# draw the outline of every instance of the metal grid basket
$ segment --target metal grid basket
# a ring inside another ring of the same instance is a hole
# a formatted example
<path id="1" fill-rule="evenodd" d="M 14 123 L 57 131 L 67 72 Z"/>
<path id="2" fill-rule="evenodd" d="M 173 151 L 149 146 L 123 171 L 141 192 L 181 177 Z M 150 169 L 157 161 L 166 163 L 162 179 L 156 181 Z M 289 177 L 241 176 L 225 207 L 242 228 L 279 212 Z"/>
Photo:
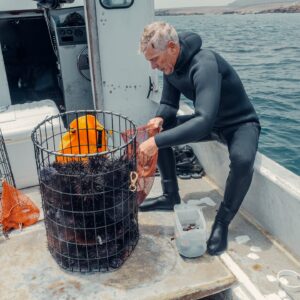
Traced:
<path id="1" fill-rule="evenodd" d="M 12 172 L 9 160 L 8 155 L 6 148 L 4 139 L 0 128 L 0 180 L 6 180 L 10 185 L 15 186 L 15 181 Z M 2 192 L 2 184 L 0 184 L 0 195 Z"/>
<path id="2" fill-rule="evenodd" d="M 136 128 L 133 122 L 126 117 L 111 112 L 93 111 L 79 111 L 77 112 L 68 112 L 48 118 L 38 125 L 32 133 L 45 218 L 48 248 L 55 260 L 62 268 L 76 272 L 103 272 L 119 268 L 129 256 L 137 244 L 139 236 L 136 196 L 135 188 L 132 188 L 132 179 L 136 174 L 136 153 L 135 148 Z M 78 117 L 95 116 L 95 126 L 77 130 L 79 146 L 91 147 L 100 145 L 105 151 L 96 153 L 82 154 L 81 147 L 69 146 L 68 154 L 58 151 L 62 139 L 71 129 L 65 129 L 64 124 L 78 124 Z M 92 145 L 88 138 L 93 131 L 97 131 L 97 145 Z M 122 139 L 124 132 L 131 133 L 129 140 Z M 104 130 L 99 130 L 96 120 L 103 124 Z M 81 136 L 88 137 L 83 141 Z M 103 140 L 103 134 L 107 136 Z"/>

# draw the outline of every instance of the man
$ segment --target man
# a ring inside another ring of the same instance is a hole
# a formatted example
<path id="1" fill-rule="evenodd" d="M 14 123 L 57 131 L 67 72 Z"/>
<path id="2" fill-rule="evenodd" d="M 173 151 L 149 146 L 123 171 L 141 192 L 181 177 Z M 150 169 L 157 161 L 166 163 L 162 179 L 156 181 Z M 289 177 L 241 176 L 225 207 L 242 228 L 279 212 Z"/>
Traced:
<path id="1" fill-rule="evenodd" d="M 247 96 L 241 81 L 233 68 L 219 55 L 213 51 L 201 48 L 202 44 L 200 36 L 194 33 L 188 32 L 177 34 L 175 29 L 169 24 L 161 22 L 155 22 L 145 27 L 140 44 L 140 50 L 151 65 L 153 69 L 158 69 L 164 73 L 162 97 L 156 117 L 148 122 L 154 127 L 163 129 L 160 133 L 141 144 L 139 150 L 142 159 L 146 160 L 158 151 L 158 165 L 161 173 L 163 196 L 146 200 L 140 207 L 141 212 L 157 209 L 164 210 L 172 210 L 174 205 L 180 202 L 174 157 L 171 146 L 207 140 L 216 139 L 227 144 L 231 163 L 223 200 L 217 213 L 207 245 L 207 252 L 212 255 L 219 255 L 226 250 L 229 224 L 237 212 L 249 188 L 252 179 L 254 162 L 257 149 L 260 130 L 259 120 L 254 109 Z M 181 93 L 193 101 L 195 111 L 193 115 L 177 117 L 176 114 L 179 108 L 179 102 Z"/>

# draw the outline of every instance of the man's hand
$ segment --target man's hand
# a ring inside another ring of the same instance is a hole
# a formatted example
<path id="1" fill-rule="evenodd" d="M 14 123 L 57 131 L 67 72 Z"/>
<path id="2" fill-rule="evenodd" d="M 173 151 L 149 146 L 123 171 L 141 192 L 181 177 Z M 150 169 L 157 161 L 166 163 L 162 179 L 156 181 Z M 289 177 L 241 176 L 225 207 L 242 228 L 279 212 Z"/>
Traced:
<path id="1" fill-rule="evenodd" d="M 147 125 L 153 129 L 159 129 L 160 132 L 162 128 L 162 126 L 164 121 L 163 118 L 159 117 L 157 117 L 150 119 L 150 120 Z"/>
<path id="2" fill-rule="evenodd" d="M 154 137 L 151 137 L 148 139 L 139 146 L 138 153 L 139 161 L 142 166 L 146 165 L 149 160 L 158 152 L 158 148 L 155 142 L 155 141 Z"/>

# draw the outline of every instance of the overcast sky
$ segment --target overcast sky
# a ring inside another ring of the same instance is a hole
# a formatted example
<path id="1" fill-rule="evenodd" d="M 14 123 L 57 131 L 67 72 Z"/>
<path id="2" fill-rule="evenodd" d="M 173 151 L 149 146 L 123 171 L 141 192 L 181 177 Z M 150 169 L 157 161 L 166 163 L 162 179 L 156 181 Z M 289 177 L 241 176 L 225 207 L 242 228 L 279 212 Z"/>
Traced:
<path id="1" fill-rule="evenodd" d="M 186 7 L 205 6 L 221 6 L 229 4 L 230 3 L 234 1 L 232 0 L 155 0 L 155 8 L 159 9 L 160 8 L 182 7 Z"/>

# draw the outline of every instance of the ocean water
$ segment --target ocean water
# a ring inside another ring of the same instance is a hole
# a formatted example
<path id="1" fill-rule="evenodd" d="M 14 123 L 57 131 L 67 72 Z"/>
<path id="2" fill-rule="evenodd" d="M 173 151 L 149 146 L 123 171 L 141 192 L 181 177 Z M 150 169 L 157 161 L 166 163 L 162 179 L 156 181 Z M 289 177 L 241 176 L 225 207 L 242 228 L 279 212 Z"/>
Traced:
<path id="1" fill-rule="evenodd" d="M 262 127 L 259 147 L 259 151 L 300 176 L 300 14 L 261 14 L 259 15 L 217 15 L 156 17 L 157 20 L 164 20 L 173 25 L 179 31 L 193 31 L 199 34 L 203 40 L 203 48 L 210 48 L 222 55 L 227 61 L 231 63 L 238 73 L 253 104 L 259 116 Z"/>

